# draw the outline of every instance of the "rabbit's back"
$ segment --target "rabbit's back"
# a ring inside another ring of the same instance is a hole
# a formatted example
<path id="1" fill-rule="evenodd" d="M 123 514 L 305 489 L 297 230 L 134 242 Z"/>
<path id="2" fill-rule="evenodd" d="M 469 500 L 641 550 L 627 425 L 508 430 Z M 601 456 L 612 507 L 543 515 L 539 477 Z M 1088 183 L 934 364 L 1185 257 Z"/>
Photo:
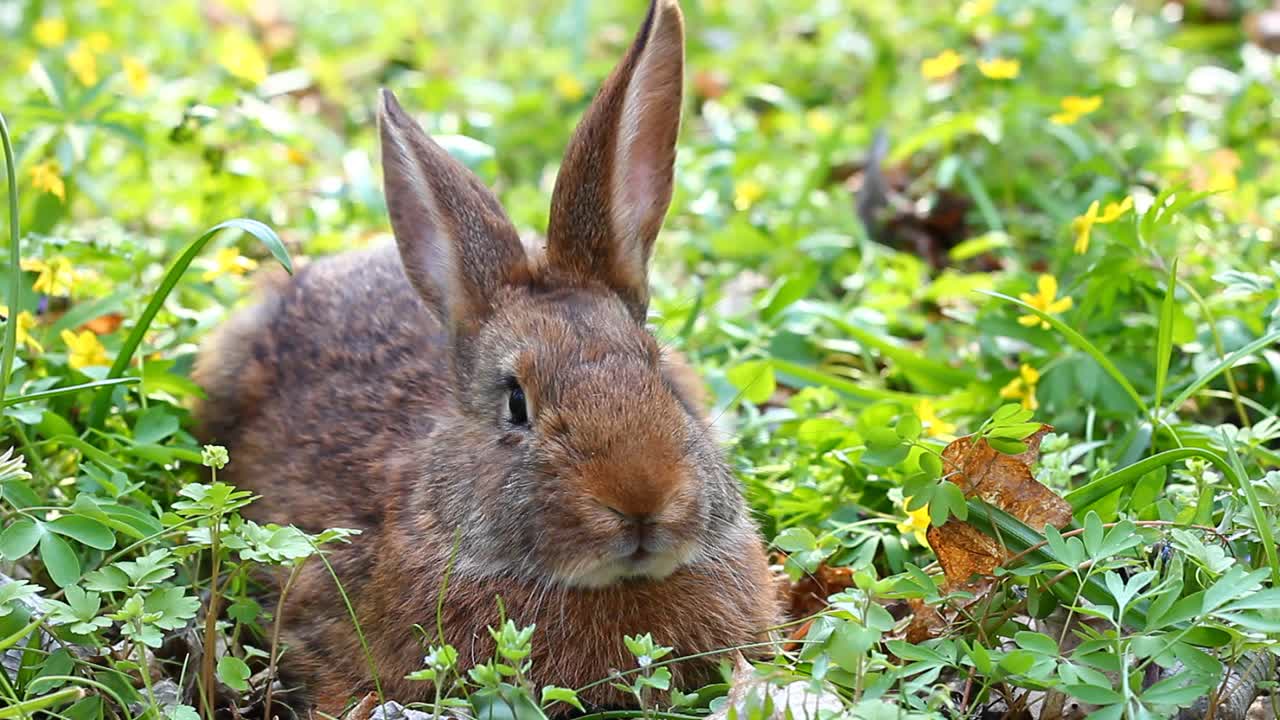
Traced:
<path id="1" fill-rule="evenodd" d="M 197 362 L 196 375 L 209 395 L 199 413 L 205 441 L 228 446 L 232 461 L 221 476 L 236 485 L 264 496 L 250 508 L 258 519 L 293 524 L 313 531 L 327 527 L 377 528 L 390 485 L 406 474 L 404 448 L 428 432 L 441 395 L 447 391 L 443 333 L 406 278 L 393 245 L 382 245 L 309 263 L 293 277 L 266 284 L 257 303 L 242 310 L 220 328 Z"/>

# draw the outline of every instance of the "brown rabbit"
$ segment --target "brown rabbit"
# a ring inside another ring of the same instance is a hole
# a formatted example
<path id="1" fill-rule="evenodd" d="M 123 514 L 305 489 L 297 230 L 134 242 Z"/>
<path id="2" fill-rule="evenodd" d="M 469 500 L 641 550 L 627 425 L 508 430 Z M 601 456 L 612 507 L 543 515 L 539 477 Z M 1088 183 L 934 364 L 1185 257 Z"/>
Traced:
<path id="1" fill-rule="evenodd" d="M 603 86 L 570 142 L 554 192 L 545 251 L 527 251 L 490 190 L 428 137 L 386 90 L 381 94 L 380 125 L 386 193 L 396 244 L 312 262 L 223 326 L 201 356 L 196 375 L 209 393 L 200 414 L 206 439 L 229 446 L 232 460 L 222 477 L 263 497 L 251 507 L 258 519 L 315 529 L 357 527 L 364 535 L 331 553 L 331 561 L 354 605 L 386 695 L 402 700 L 425 700 L 428 685 L 403 679 L 423 662 L 417 623 L 435 631 L 438 595 L 450 570 L 441 627 L 465 665 L 489 660 L 495 648 L 486 627 L 498 624 L 500 597 L 507 615 L 521 625 L 536 623 L 531 682 L 575 688 L 636 665 L 621 637 L 645 631 L 683 656 L 757 642 L 777 616 L 776 595 L 758 534 L 702 409 L 698 380 L 678 356 L 664 350 L 646 329 L 648 260 L 671 198 L 683 76 L 683 21 L 677 0 L 654 0 L 630 50 Z M 288 596 L 285 667 L 307 686 L 316 708 L 332 713 L 372 686 L 372 677 L 346 609 L 325 567 L 313 561 Z M 688 687 L 712 679 L 717 657 L 674 664 L 675 683 Z M 583 693 L 584 702 L 624 706 L 629 698 L 605 683 Z"/>

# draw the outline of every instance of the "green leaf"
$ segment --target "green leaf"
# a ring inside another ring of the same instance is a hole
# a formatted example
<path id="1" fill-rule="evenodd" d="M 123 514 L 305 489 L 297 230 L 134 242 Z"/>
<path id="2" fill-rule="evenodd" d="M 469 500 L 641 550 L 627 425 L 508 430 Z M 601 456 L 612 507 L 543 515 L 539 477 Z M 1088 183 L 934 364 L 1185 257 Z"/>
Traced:
<path id="1" fill-rule="evenodd" d="M 1212 683 L 1204 683 L 1192 682 L 1186 685 L 1182 685 L 1186 680 L 1186 675 L 1180 673 L 1156 683 L 1142 693 L 1141 698 L 1144 702 L 1152 704 L 1185 706 L 1204 696 L 1212 687 Z"/>
<path id="2" fill-rule="evenodd" d="M 1060 320 L 1017 298 L 991 291 L 983 290 L 984 294 L 1016 304 L 1049 324 L 1073 346 L 1091 356 L 1124 390 L 1144 414 L 1149 414 L 1149 409 L 1142 397 L 1106 354 L 1073 329 Z"/>
<path id="3" fill-rule="evenodd" d="M 46 525 L 49 530 L 72 538 L 90 547 L 101 550 L 109 550 L 115 547 L 116 541 L 114 533 L 102 523 L 84 516 L 76 515 L 67 515 L 48 522 Z"/>
<path id="4" fill-rule="evenodd" d="M 195 617 L 200 607 L 199 599 L 185 595 L 185 588 L 178 586 L 170 586 L 153 591 L 147 596 L 144 606 L 146 613 L 160 615 L 152 622 L 158 627 L 168 630 L 174 630 L 179 629 L 185 625 L 187 620 Z"/>
<path id="5" fill-rule="evenodd" d="M 914 414 L 904 414 L 898 421 L 895 430 L 899 438 L 908 441 L 914 441 L 918 439 L 923 429 L 920 419 Z"/>
<path id="6" fill-rule="evenodd" d="M 243 660 L 231 655 L 225 655 L 218 660 L 217 667 L 217 675 L 222 683 L 239 692 L 244 692 L 249 689 L 248 680 L 251 674 L 249 667 Z"/>
<path id="7" fill-rule="evenodd" d="M 726 377 L 741 393 L 742 397 L 749 402 L 758 405 L 764 403 L 772 396 L 776 389 L 776 380 L 773 369 L 769 361 L 765 360 L 755 360 L 741 363 L 727 370 Z"/>
<path id="8" fill-rule="evenodd" d="M 259 221 L 237 218 L 216 225 L 190 244 L 179 258 L 170 266 L 153 296 L 119 350 L 113 363 L 104 379 L 113 379 L 121 377 L 129 366 L 151 325 L 170 294 L 190 265 L 212 238 L 227 229 L 237 229 L 251 234 L 264 244 L 271 253 L 289 273 L 293 272 L 292 264 L 284 244 L 272 229 Z M 91 428 L 100 428 L 110 407 L 113 388 L 106 387 L 99 390 L 91 408 L 87 424 Z"/>
<path id="9" fill-rule="evenodd" d="M 1280 343 L 1280 329 L 1267 334 L 1240 348 L 1221 360 L 1201 375 L 1170 402 L 1169 407 L 1176 410 L 1185 404 L 1192 396 L 1220 374 L 1229 368 L 1233 367 L 1239 360 L 1264 348 Z"/>
<path id="10" fill-rule="evenodd" d="M 1168 277 L 1166 293 L 1162 303 L 1157 338 L 1155 403 L 1159 405 L 1163 400 L 1164 393 L 1171 356 L 1174 322 L 1174 312 L 1176 308 L 1175 298 L 1177 285 L 1177 273 L 1178 259 L 1175 257 L 1171 265 Z"/>
<path id="11" fill-rule="evenodd" d="M 65 540 L 58 535 L 47 531 L 41 535 L 39 542 L 40 556 L 52 580 L 60 587 L 64 588 L 73 584 L 80 578 L 81 568 L 77 557 Z"/>
<path id="12" fill-rule="evenodd" d="M 1087 703 L 1098 705 L 1108 705 L 1124 701 L 1123 696 L 1110 687 L 1082 684 L 1068 684 L 1062 689 L 1068 694 Z"/>
<path id="13" fill-rule="evenodd" d="M 562 702 L 570 705 L 580 711 L 585 711 L 575 691 L 571 689 L 552 685 L 544 687 L 541 694 L 541 703 L 544 707 L 549 704 L 555 702 Z"/>
<path id="14" fill-rule="evenodd" d="M 814 550 L 817 546 L 816 539 L 808 529 L 802 528 L 788 528 L 776 537 L 774 543 L 779 549 L 789 553 L 793 553 Z"/>
<path id="15" fill-rule="evenodd" d="M 1058 643 L 1048 636 L 1037 632 L 1022 631 L 1015 634 L 1014 638 L 1017 645 L 1022 648 L 1038 654 L 1049 656 L 1058 656 Z"/>
<path id="16" fill-rule="evenodd" d="M 22 518 L 9 525 L 0 536 L 0 553 L 6 560 L 15 561 L 31 552 L 45 532 L 41 525 L 27 518 Z"/>
<path id="17" fill-rule="evenodd" d="M 146 411 L 137 421 L 134 428 L 134 441 L 138 443 L 147 444 L 159 443 L 179 430 L 179 420 L 168 410 L 163 406 L 156 406 Z"/>

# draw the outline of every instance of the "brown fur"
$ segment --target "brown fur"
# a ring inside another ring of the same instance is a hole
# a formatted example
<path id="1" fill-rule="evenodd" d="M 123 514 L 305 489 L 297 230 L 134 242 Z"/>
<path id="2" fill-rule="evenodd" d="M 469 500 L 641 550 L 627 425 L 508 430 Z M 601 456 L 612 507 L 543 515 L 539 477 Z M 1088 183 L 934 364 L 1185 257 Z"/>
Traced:
<path id="1" fill-rule="evenodd" d="M 436 639 L 437 604 L 444 640 L 458 648 L 464 666 L 490 659 L 494 647 L 486 628 L 499 622 L 498 597 L 518 624 L 538 623 L 531 679 L 535 685 L 581 686 L 634 666 L 621 636 L 649 631 L 681 657 L 759 641 L 778 612 L 760 540 L 703 413 L 700 382 L 680 357 L 664 352 L 644 327 L 647 260 L 670 197 L 682 62 L 682 22 L 676 0 L 655 0 L 635 43 L 582 121 L 557 182 L 546 254 L 526 252 L 489 190 L 427 137 L 387 93 L 380 114 L 387 196 L 397 242 L 311 263 L 290 280 L 264 283 L 257 305 L 238 313 L 211 338 L 196 368 L 209 397 L 200 410 L 203 437 L 229 446 L 232 460 L 222 477 L 263 497 L 249 509 L 259 521 L 360 529 L 364 535 L 329 556 L 355 608 L 385 693 L 404 702 L 431 697 L 428 685 L 402 679 L 421 665 L 422 644 L 411 626 L 421 624 Z M 283 619 L 288 649 L 282 664 L 306 684 L 317 709 L 334 713 L 373 682 L 347 611 L 324 565 L 312 561 L 290 594 Z M 715 657 L 672 666 L 678 686 L 711 680 Z M 583 696 L 588 703 L 623 706 L 630 698 L 602 683 Z M 507 409 L 516 384 L 527 397 L 528 423 L 518 423 Z"/>

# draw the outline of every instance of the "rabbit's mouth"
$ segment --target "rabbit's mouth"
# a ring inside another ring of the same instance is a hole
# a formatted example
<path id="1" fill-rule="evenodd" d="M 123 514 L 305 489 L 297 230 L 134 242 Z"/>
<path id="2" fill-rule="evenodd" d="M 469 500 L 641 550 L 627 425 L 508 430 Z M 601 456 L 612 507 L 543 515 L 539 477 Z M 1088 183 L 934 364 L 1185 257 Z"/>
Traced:
<path id="1" fill-rule="evenodd" d="M 564 574 L 563 579 L 568 586 L 589 589 L 597 589 L 623 582 L 638 580 L 657 581 L 665 579 L 689 561 L 694 556 L 694 548 L 689 544 L 683 544 L 675 548 L 657 552 L 640 545 L 628 554 L 606 557 L 590 563 L 577 572 Z"/>

